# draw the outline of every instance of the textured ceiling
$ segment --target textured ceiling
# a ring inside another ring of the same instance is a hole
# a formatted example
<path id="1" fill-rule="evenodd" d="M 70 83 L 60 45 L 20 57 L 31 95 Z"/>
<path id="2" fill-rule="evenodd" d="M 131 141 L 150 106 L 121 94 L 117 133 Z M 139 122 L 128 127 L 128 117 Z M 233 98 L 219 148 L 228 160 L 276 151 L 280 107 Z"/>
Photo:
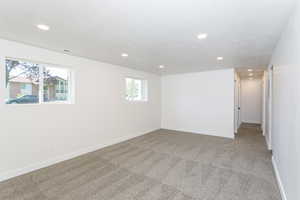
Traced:
<path id="1" fill-rule="evenodd" d="M 290 0 L 161 0 L 56 0 L 42 1 L 38 0 L 1 0 L 0 13 L 0 37 L 25 43 L 61 52 L 65 49 L 70 50 L 70 54 L 150 72 L 166 74 L 183 73 L 214 69 L 238 67 L 259 67 L 267 65 L 271 54 L 289 17 L 294 1 Z M 36 24 L 46 24 L 50 26 L 50 30 L 46 32 L 41 31 L 36 28 Z M 208 37 L 204 40 L 197 39 L 197 35 L 202 32 L 207 33 Z M 224 56 L 224 61 L 217 61 L 216 56 Z M 126 53 L 130 56 L 126 58 L 121 57 L 121 53 Z M 165 69 L 158 69 L 158 65 L 164 65 Z"/>

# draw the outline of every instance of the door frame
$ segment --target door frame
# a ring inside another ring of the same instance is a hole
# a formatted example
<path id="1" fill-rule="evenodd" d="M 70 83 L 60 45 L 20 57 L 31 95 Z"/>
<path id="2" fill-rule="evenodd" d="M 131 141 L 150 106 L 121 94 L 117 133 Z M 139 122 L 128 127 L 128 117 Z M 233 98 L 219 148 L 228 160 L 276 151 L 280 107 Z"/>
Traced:
<path id="1" fill-rule="evenodd" d="M 266 136 L 267 127 L 268 123 L 267 124 L 268 114 L 268 96 L 268 89 L 269 91 L 268 85 L 269 85 L 268 81 L 269 81 L 268 77 L 268 73 L 267 69 L 266 69 L 263 74 L 263 92 L 262 107 L 263 105 L 262 114 L 262 130 L 263 136 Z"/>
<path id="2" fill-rule="evenodd" d="M 267 103 L 268 101 L 267 107 L 268 105 L 268 137 L 268 149 L 271 150 L 272 150 L 272 121 L 273 103 L 273 73 L 274 67 L 273 65 L 269 65 L 268 70 L 268 92 L 267 96 L 268 100 Z"/>
<path id="3" fill-rule="evenodd" d="M 269 150 L 272 150 L 272 109 L 273 89 L 273 65 L 269 65 L 264 75 L 264 90 L 263 109 L 263 134 L 266 138 L 267 146 Z"/>
<path id="4" fill-rule="evenodd" d="M 241 88 L 240 79 L 237 73 L 235 71 L 234 86 L 234 130 L 235 128 L 234 132 L 237 134 L 239 127 L 241 123 L 240 122 L 241 118 L 240 113 L 241 102 L 240 101 Z"/>

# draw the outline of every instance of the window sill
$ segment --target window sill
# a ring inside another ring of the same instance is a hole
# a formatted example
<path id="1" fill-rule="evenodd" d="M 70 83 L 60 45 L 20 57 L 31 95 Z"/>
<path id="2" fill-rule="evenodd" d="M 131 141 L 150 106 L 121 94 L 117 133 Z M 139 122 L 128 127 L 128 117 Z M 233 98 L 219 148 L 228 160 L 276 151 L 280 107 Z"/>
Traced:
<path id="1" fill-rule="evenodd" d="M 39 105 L 41 105 L 45 104 L 46 105 L 52 104 L 57 105 L 63 105 L 67 104 L 68 105 L 75 104 L 75 103 L 67 101 L 68 102 L 44 102 Z"/>
<path id="2" fill-rule="evenodd" d="M 5 106 L 34 106 L 49 105 L 73 105 L 76 103 L 68 102 L 42 102 L 44 103 L 40 103 L 32 104 L 34 103 L 22 104 L 8 104 L 4 103 Z"/>
<path id="3" fill-rule="evenodd" d="M 150 101 L 146 100 L 127 100 L 125 99 L 126 102 L 131 103 L 147 103 Z"/>

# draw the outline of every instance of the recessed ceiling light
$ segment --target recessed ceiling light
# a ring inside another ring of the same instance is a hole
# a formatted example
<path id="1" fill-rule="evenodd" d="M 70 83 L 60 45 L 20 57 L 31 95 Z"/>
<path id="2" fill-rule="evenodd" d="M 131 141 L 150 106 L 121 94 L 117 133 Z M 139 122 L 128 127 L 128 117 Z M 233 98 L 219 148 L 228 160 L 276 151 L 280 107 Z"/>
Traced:
<path id="1" fill-rule="evenodd" d="M 163 65 L 159 65 L 160 70 L 161 69 L 165 68 L 165 66 Z"/>
<path id="2" fill-rule="evenodd" d="M 252 69 L 248 69 L 249 72 L 252 72 L 254 70 Z"/>
<path id="3" fill-rule="evenodd" d="M 253 76 L 253 73 L 250 73 L 249 76 Z"/>
<path id="4" fill-rule="evenodd" d="M 40 28 L 38 29 L 45 31 L 47 31 L 51 28 L 47 25 L 43 24 L 39 24 L 38 26 L 37 24 L 37 28 Z"/>
<path id="5" fill-rule="evenodd" d="M 203 40 L 201 39 L 206 39 L 208 35 L 205 33 L 200 33 L 199 35 L 198 33 L 198 37 L 197 35 L 198 39 Z"/>
<path id="6" fill-rule="evenodd" d="M 222 59 L 223 61 L 223 57 L 217 57 L 217 60 L 221 61 Z"/>
<path id="7" fill-rule="evenodd" d="M 128 54 L 124 53 L 122 53 L 121 56 L 124 57 L 128 57 Z"/>

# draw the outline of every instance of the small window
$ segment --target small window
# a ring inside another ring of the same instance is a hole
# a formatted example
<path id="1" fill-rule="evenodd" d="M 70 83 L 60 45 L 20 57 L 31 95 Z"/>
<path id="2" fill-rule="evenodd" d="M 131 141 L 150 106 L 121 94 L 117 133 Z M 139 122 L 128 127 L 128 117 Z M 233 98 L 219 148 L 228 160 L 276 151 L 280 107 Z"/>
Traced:
<path id="1" fill-rule="evenodd" d="M 5 59 L 6 71 L 6 78 L 7 98 L 5 101 L 6 104 L 34 104 L 50 102 L 71 102 L 71 93 L 69 88 L 71 84 L 71 71 L 67 69 L 63 68 L 49 66 L 45 64 L 36 64 L 31 62 L 14 60 L 10 59 Z"/>
<path id="2" fill-rule="evenodd" d="M 70 80 L 70 74 L 69 70 L 60 68 L 46 67 L 45 67 L 43 80 L 44 86 L 43 96 L 44 102 L 65 102 L 70 100 L 70 95 L 68 91 L 68 87 Z"/>
<path id="3" fill-rule="evenodd" d="M 126 100 L 131 101 L 147 101 L 147 82 L 146 80 L 131 78 L 126 78 Z"/>

